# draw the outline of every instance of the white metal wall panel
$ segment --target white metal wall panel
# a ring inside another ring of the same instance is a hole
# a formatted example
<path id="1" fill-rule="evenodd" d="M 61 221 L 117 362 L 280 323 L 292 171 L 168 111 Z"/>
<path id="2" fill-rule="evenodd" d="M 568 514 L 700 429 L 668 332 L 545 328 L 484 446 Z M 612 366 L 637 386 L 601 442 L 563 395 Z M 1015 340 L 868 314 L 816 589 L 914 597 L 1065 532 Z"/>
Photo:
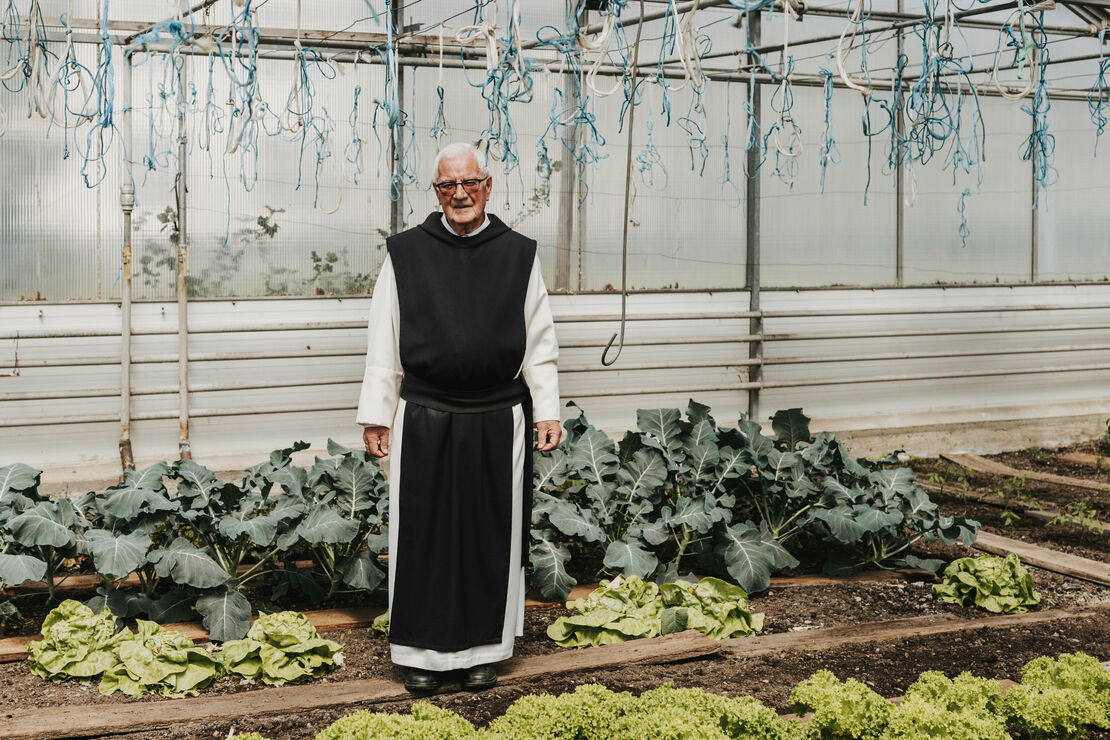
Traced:
<path id="1" fill-rule="evenodd" d="M 778 408 L 802 406 L 820 428 L 879 428 L 977 418 L 1033 418 L 1049 407 L 1096 411 L 1110 402 L 1110 285 L 771 291 L 763 292 L 766 343 L 760 414 L 765 420 Z M 360 432 L 353 420 L 365 350 L 365 323 L 370 299 L 305 298 L 191 302 L 190 371 L 193 452 L 199 459 L 252 455 L 301 438 L 320 448 L 328 437 L 355 444 Z M 618 322 L 587 319 L 620 315 L 619 295 L 552 295 L 561 344 L 561 381 L 564 400 L 577 399 L 594 424 L 616 431 L 634 426 L 636 407 L 684 406 L 690 397 L 712 406 L 719 421 L 731 421 L 746 407 L 747 346 L 746 292 L 727 291 L 632 295 L 628 315 L 657 317 L 628 322 L 624 353 L 612 368 L 602 368 L 598 359 Z M 100 303 L 0 305 L 0 465 L 19 460 L 38 465 L 107 466 L 118 464 L 119 306 Z M 145 302 L 133 306 L 132 437 L 138 462 L 175 457 L 177 429 L 176 304 Z M 953 313 L 905 313 L 959 308 Z M 891 375 L 918 379 L 872 381 Z M 49 338 L 66 332 L 86 335 Z M 891 336 L 857 336 L 882 331 Z"/>

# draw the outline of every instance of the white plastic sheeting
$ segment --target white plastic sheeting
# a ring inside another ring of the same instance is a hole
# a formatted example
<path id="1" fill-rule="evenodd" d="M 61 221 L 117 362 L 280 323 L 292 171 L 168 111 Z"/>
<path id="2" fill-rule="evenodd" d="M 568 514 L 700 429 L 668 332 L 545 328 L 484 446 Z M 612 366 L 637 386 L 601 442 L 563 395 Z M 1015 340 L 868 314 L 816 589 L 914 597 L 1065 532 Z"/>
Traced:
<path id="1" fill-rule="evenodd" d="M 775 409 L 801 406 L 819 429 L 876 428 L 994 418 L 1027 418 L 1054 413 L 1091 413 L 1110 404 L 1110 285 L 783 291 L 764 291 L 766 386 L 760 393 L 760 416 L 765 420 Z M 256 454 L 301 438 L 320 448 L 328 437 L 353 445 L 361 432 L 354 422 L 370 298 L 200 301 L 190 304 L 190 369 L 193 453 L 198 459 Z M 629 314 L 675 317 L 629 322 L 625 352 L 610 370 L 600 367 L 599 356 L 617 321 L 581 321 L 582 317 L 619 315 L 618 295 L 551 296 L 562 347 L 561 380 L 564 401 L 577 400 L 594 423 L 616 432 L 634 426 L 636 407 L 684 406 L 690 397 L 711 405 L 718 420 L 729 421 L 746 408 L 748 319 L 731 317 L 747 310 L 747 293 L 730 291 L 632 295 Z M 37 465 L 108 466 L 118 464 L 119 306 L 102 303 L 0 305 L 0 465 L 20 460 Z M 145 302 L 133 306 L 132 436 L 137 463 L 176 456 L 176 304 Z M 876 382 L 867 379 L 891 375 L 916 378 Z M 776 316 L 776 312 L 806 312 L 801 316 Z M 843 336 L 882 332 L 876 337 Z M 1021 372 L 1044 367 L 1051 372 Z"/>

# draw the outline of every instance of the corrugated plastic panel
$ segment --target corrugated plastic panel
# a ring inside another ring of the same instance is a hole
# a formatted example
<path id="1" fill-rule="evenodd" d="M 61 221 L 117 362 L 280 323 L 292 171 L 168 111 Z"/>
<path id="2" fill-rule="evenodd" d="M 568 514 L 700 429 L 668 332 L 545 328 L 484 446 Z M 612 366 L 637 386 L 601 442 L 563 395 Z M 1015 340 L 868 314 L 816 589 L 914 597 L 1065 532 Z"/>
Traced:
<path id="1" fill-rule="evenodd" d="M 869 428 L 943 422 L 962 418 L 1037 412 L 1071 404 L 1078 410 L 1110 405 L 1110 369 L 1019 374 L 1032 368 L 1110 365 L 1106 326 L 1110 324 L 1110 285 L 866 290 L 768 291 L 762 296 L 767 318 L 765 383 L 818 382 L 800 387 L 767 387 L 761 392 L 761 417 L 779 408 L 802 406 L 820 427 L 845 422 Z M 329 437 L 355 444 L 360 432 L 353 419 L 362 368 L 369 298 L 198 301 L 190 305 L 190 370 L 193 450 L 196 457 L 260 452 L 300 438 L 319 446 Z M 616 321 L 586 322 L 583 316 L 619 314 L 619 297 L 606 295 L 551 296 L 562 349 L 561 378 L 564 400 L 578 400 L 593 422 L 614 431 L 631 427 L 638 407 L 685 405 L 690 397 L 713 406 L 718 420 L 727 421 L 746 408 L 746 319 L 726 317 L 747 309 L 745 292 L 635 294 L 629 300 L 630 315 L 667 314 L 680 318 L 629 322 L 622 358 L 610 370 L 600 367 L 601 349 L 617 326 Z M 107 336 L 0 339 L 0 465 L 20 459 L 33 463 L 110 463 L 117 459 L 119 366 L 119 307 L 108 304 L 0 305 L 1 331 L 99 333 Z M 176 304 L 151 302 L 135 305 L 132 371 L 135 456 L 141 461 L 174 456 L 176 443 Z M 929 375 L 980 372 L 989 376 L 867 382 L 883 375 Z M 866 312 L 862 315 L 775 317 L 775 311 L 835 311 Z M 802 334 L 854 334 L 887 331 L 893 336 L 865 338 L 775 337 Z M 895 312 L 943 307 L 994 310 L 899 315 Z M 883 359 L 877 355 L 900 353 L 948 353 L 944 358 Z M 1003 311 L 1009 306 L 1087 305 L 1066 310 Z M 25 423 L 64 417 L 106 421 L 43 425 Z M 775 363 L 781 358 L 810 358 L 802 363 Z M 985 355 L 988 350 L 1010 350 L 1011 354 Z"/>

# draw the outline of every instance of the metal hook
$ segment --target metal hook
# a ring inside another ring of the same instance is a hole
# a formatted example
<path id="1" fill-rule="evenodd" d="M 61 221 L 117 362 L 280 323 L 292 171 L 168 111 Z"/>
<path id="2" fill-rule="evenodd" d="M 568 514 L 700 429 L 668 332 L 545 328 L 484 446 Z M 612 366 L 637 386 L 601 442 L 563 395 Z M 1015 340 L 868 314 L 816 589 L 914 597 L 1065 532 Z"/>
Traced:
<path id="1" fill-rule="evenodd" d="M 614 333 L 603 351 L 601 359 L 601 364 L 607 367 L 613 365 L 619 357 L 623 349 L 624 341 L 624 334 L 625 322 L 622 309 L 622 319 L 621 328 L 619 334 L 619 343 L 616 354 L 611 360 L 607 360 L 608 353 L 614 343 L 618 338 L 618 332 Z"/>
<path id="2" fill-rule="evenodd" d="M 614 333 L 602 353 L 601 364 L 606 367 L 613 365 L 619 357 L 623 349 L 627 319 L 628 226 L 629 222 L 632 151 L 632 133 L 636 106 L 632 105 L 629 111 L 627 148 L 626 153 L 626 176 L 625 181 L 622 244 L 621 314 L 619 336 L 619 343 L 616 353 L 612 359 L 608 359 L 608 354 L 614 343 L 618 338 L 618 333 Z M 640 14 L 635 42 L 633 49 L 631 88 L 634 97 L 638 82 L 636 78 L 639 46 L 644 19 L 644 1 L 640 0 Z"/>

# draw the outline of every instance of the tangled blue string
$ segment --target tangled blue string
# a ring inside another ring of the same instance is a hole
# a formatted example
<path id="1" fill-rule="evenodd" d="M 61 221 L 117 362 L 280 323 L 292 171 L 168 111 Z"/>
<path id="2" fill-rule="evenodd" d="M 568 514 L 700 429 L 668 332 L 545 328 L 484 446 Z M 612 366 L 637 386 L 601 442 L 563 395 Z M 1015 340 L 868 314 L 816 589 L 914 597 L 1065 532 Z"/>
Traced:
<path id="1" fill-rule="evenodd" d="M 1055 140 L 1048 127 L 1048 117 L 1051 106 L 1046 77 L 1046 72 L 1050 60 L 1043 20 L 1043 11 L 1038 11 L 1034 17 L 1034 27 L 1031 34 L 1037 53 L 1036 78 L 1031 105 L 1022 105 L 1022 110 L 1030 115 L 1033 121 L 1032 130 L 1023 147 L 1021 157 L 1023 161 L 1032 161 L 1034 184 L 1033 208 L 1038 208 L 1039 191 L 1051 186 L 1058 178 L 1058 173 L 1053 164 L 1054 158 Z"/>
<path id="2" fill-rule="evenodd" d="M 1098 37 L 1100 53 L 1097 77 L 1088 91 L 1086 97 L 1090 117 L 1096 128 L 1094 151 L 1096 157 L 1099 138 L 1103 133 L 1108 123 L 1108 117 L 1105 109 L 1110 102 L 1110 82 L 1107 77 L 1110 73 L 1110 57 L 1103 56 L 1103 51 L 1108 29 L 1104 28 L 1099 31 Z"/>
<path id="3" fill-rule="evenodd" d="M 841 153 L 837 142 L 832 133 L 831 118 L 833 86 L 832 55 L 830 54 L 827 61 L 827 66 L 819 68 L 819 72 L 823 79 L 824 107 L 824 125 L 821 138 L 819 160 L 821 169 L 820 184 L 822 194 L 824 194 L 827 170 L 828 164 L 839 164 L 841 160 Z"/>
<path id="4" fill-rule="evenodd" d="M 358 186 L 362 170 L 362 146 L 363 142 L 358 128 L 359 124 L 359 100 L 362 90 L 360 85 L 356 85 L 354 90 L 352 110 L 348 119 L 351 134 L 351 138 L 345 149 L 344 157 L 347 162 L 353 165 L 353 183 Z"/>
<path id="5" fill-rule="evenodd" d="M 966 249 L 967 239 L 970 235 L 970 230 L 967 224 L 966 210 L 966 199 L 971 193 L 970 189 L 965 188 L 960 195 L 957 206 L 957 211 L 961 220 L 958 230 L 961 241 L 962 247 Z"/>
<path id="6" fill-rule="evenodd" d="M 736 199 L 736 208 L 742 203 L 743 195 L 739 184 L 734 181 L 732 175 L 730 153 L 731 121 L 732 106 L 731 99 L 731 89 L 732 83 L 731 79 L 726 82 L 726 119 L 724 131 L 721 137 L 724 151 L 723 162 L 723 173 L 720 182 L 723 191 L 726 187 L 730 188 Z"/>

